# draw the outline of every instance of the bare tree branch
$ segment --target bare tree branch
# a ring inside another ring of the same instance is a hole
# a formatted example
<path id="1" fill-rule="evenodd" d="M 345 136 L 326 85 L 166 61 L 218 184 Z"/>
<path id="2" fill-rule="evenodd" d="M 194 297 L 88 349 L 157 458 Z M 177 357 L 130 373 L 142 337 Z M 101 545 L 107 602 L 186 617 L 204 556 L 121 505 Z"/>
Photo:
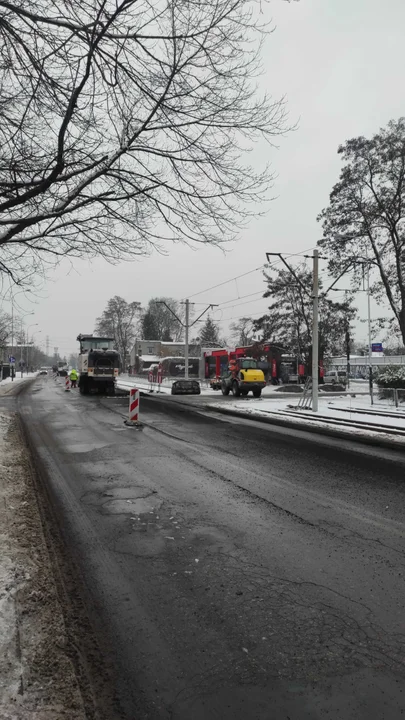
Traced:
<path id="1" fill-rule="evenodd" d="M 44 0 L 0 2 L 0 269 L 18 282 L 52 258 L 101 255 L 111 261 L 146 253 L 163 241 L 219 243 L 231 238 L 266 197 L 272 178 L 267 166 L 260 173 L 244 163 L 245 151 L 260 138 L 270 139 L 286 131 L 284 102 L 258 96 L 255 78 L 260 69 L 261 28 L 256 0 L 171 0 L 155 3 L 145 0 L 85 0 L 81 2 Z"/>

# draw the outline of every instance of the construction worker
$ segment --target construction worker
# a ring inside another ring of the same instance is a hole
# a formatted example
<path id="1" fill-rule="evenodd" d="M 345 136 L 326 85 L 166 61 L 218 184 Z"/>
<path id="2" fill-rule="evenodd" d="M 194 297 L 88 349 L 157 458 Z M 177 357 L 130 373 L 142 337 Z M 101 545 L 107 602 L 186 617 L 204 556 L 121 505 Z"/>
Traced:
<path id="1" fill-rule="evenodd" d="M 78 373 L 76 369 L 71 369 L 69 377 L 70 377 L 71 385 L 72 388 L 76 388 L 77 386 L 78 377 Z"/>

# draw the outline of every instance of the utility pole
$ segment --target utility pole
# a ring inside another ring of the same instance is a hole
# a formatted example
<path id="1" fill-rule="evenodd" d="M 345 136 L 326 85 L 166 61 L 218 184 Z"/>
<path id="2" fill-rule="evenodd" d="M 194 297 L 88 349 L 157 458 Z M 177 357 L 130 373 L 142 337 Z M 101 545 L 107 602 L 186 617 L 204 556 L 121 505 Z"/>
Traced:
<path id="1" fill-rule="evenodd" d="M 346 354 L 346 385 L 348 389 L 350 386 L 350 373 L 351 369 L 350 362 L 350 340 L 351 342 L 350 335 L 349 325 L 347 321 L 345 336 Z"/>
<path id="2" fill-rule="evenodd" d="M 319 363 L 318 320 L 319 285 L 319 254 L 317 249 L 314 249 L 313 254 L 313 316 L 312 339 L 312 408 L 313 412 L 318 412 L 318 385 Z"/>
<path id="3" fill-rule="evenodd" d="M 196 324 L 203 315 L 210 309 L 218 305 L 210 303 L 197 318 L 190 325 L 190 301 L 188 298 L 181 304 L 185 304 L 185 324 L 181 320 L 172 309 L 165 301 L 156 301 L 155 300 L 156 304 L 161 304 L 165 306 L 182 326 L 184 327 L 185 331 L 185 379 L 188 380 L 189 378 L 189 331 L 192 326 Z"/>
<path id="4" fill-rule="evenodd" d="M 313 412 L 318 412 L 319 360 L 319 276 L 319 253 L 318 249 L 314 249 L 312 256 L 304 255 L 305 258 L 312 257 L 313 261 L 313 288 L 312 292 L 313 308 L 312 335 L 312 408 Z M 266 255 L 268 262 L 270 256 L 278 256 L 307 295 L 311 295 L 302 283 L 292 267 L 288 263 L 281 253 L 271 253 L 267 252 Z"/>
<path id="5" fill-rule="evenodd" d="M 21 323 L 20 325 L 21 329 L 20 340 L 20 363 L 21 377 L 23 377 L 23 341 L 25 333 L 24 334 L 23 327 L 23 319 L 21 319 Z"/>
<path id="6" fill-rule="evenodd" d="M 348 292 L 346 289 L 345 293 L 346 315 L 346 329 L 345 334 L 346 356 L 346 388 L 349 389 L 350 385 L 350 374 L 351 370 L 350 359 L 351 341 L 350 332 L 350 326 L 348 308 Z"/>
<path id="7" fill-rule="evenodd" d="M 11 350 L 11 356 L 14 357 L 14 300 L 12 297 L 12 314 L 11 335 L 11 341 L 12 345 Z M 12 381 L 14 381 L 15 371 L 15 357 L 14 359 L 14 363 L 11 363 L 10 372 Z"/>
<path id="8" fill-rule="evenodd" d="M 188 380 L 189 378 L 189 310 L 190 302 L 188 298 L 185 301 L 185 379 Z"/>
<path id="9" fill-rule="evenodd" d="M 372 355 L 371 332 L 371 309 L 370 286 L 370 270 L 369 263 L 367 263 L 367 291 L 368 313 L 368 347 L 369 369 L 369 386 L 371 403 L 373 406 L 373 385 L 372 362 Z"/>
<path id="10" fill-rule="evenodd" d="M 32 327 L 37 326 L 38 326 L 38 323 L 34 323 L 27 327 L 27 337 L 26 356 L 26 374 L 28 374 L 29 362 L 29 331 Z M 32 341 L 33 339 L 33 334 L 32 336 Z"/>
<path id="11" fill-rule="evenodd" d="M 49 348 L 50 342 L 49 335 L 47 335 L 46 338 L 46 355 L 48 359 L 49 357 Z"/>

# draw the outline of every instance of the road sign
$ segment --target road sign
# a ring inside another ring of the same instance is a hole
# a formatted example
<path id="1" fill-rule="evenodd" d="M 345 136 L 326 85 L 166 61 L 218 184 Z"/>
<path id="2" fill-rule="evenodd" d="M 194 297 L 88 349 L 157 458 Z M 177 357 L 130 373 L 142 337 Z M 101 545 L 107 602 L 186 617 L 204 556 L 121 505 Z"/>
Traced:
<path id="1" fill-rule="evenodd" d="M 381 343 L 372 343 L 371 348 L 372 352 L 383 352 L 383 344 Z"/>
<path id="2" fill-rule="evenodd" d="M 11 364 L 15 364 L 15 357 L 13 356 L 9 356 L 9 363 Z"/>

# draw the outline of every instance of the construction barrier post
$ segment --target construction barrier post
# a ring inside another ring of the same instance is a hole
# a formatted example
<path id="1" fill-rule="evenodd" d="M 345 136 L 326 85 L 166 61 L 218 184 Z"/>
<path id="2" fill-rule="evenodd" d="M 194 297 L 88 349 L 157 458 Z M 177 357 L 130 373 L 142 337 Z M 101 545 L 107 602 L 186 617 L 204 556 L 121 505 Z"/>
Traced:
<path id="1" fill-rule="evenodd" d="M 70 391 L 70 380 L 68 375 L 66 376 L 65 385 L 65 392 Z"/>
<path id="2" fill-rule="evenodd" d="M 142 425 L 139 420 L 139 389 L 135 388 L 130 388 L 129 405 L 129 419 L 125 421 L 125 424 L 132 427 L 142 428 Z"/>
<path id="3" fill-rule="evenodd" d="M 158 393 L 161 391 L 162 377 L 162 368 L 159 368 L 157 373 Z"/>

